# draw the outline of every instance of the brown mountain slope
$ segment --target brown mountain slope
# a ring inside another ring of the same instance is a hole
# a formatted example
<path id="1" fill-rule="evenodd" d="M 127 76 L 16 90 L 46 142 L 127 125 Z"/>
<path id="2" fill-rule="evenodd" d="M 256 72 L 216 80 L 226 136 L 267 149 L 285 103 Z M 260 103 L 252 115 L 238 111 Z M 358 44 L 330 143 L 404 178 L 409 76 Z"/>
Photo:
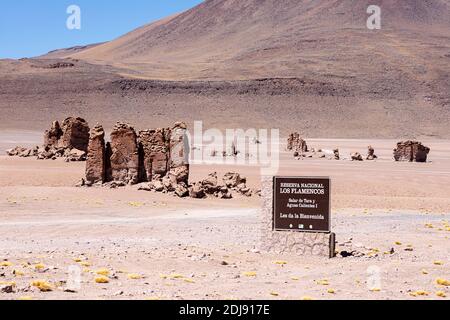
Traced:
<path id="1" fill-rule="evenodd" d="M 54 59 L 63 58 L 91 48 L 93 48 L 99 45 L 104 44 L 102 43 L 98 43 L 94 44 L 80 46 L 76 46 L 68 48 L 65 48 L 53 50 L 43 55 L 37 57 L 35 58 L 46 59 Z"/>
<path id="2" fill-rule="evenodd" d="M 414 66 L 425 65 L 427 70 L 442 63 L 449 63 L 444 54 L 449 54 L 450 0 L 357 0 L 209 0 L 188 11 L 141 28 L 107 44 L 73 55 L 73 57 L 96 62 L 104 61 L 137 70 L 145 77 L 177 80 L 184 79 L 243 79 L 269 77 L 297 77 L 307 75 L 359 76 L 368 73 L 380 75 L 387 66 L 398 72 L 414 73 Z M 379 4 L 382 9 L 382 31 L 373 31 L 366 29 L 367 11 L 368 4 Z"/>
<path id="3" fill-rule="evenodd" d="M 4 120 L 0 127 L 46 128 L 52 119 L 60 119 L 70 114 L 81 115 L 93 124 L 98 120 L 110 128 L 116 120 L 125 120 L 144 128 L 170 125 L 173 121 L 186 120 L 191 126 L 194 120 L 204 120 L 205 127 L 226 128 L 280 128 L 283 134 L 299 129 L 305 137 L 379 138 L 450 137 L 450 0 L 209 0 L 188 11 L 140 28 L 116 40 L 71 55 L 74 67 L 51 69 L 49 60 L 0 61 L 0 108 Z M 379 4 L 382 9 L 382 30 L 373 31 L 366 29 L 368 4 Z"/>

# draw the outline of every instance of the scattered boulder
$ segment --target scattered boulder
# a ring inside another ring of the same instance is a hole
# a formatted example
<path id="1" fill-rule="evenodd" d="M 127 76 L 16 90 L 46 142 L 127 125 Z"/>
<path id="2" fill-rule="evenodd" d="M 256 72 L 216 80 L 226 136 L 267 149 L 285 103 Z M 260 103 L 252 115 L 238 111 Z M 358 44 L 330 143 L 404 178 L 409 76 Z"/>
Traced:
<path id="1" fill-rule="evenodd" d="M 405 141 L 403 142 L 399 142 L 396 149 L 394 149 L 394 157 L 395 161 L 418 162 L 427 162 L 428 155 L 431 149 L 425 146 L 421 142 L 415 141 Z"/>
<path id="2" fill-rule="evenodd" d="M 196 182 L 189 190 L 189 195 L 191 198 L 202 199 L 206 197 L 205 191 L 201 182 Z"/>
<path id="3" fill-rule="evenodd" d="M 110 159 L 111 163 L 111 174 L 114 181 L 120 181 L 129 184 L 137 184 L 139 180 L 139 161 L 137 141 L 137 136 L 134 128 L 127 124 L 119 122 L 115 125 L 111 134 L 111 150 L 112 154 Z"/>
<path id="4" fill-rule="evenodd" d="M 177 184 L 177 186 L 175 188 L 175 194 L 179 197 L 181 198 L 189 196 L 190 193 L 188 188 L 187 187 L 184 183 L 179 183 L 181 184 Z"/>
<path id="5" fill-rule="evenodd" d="M 15 293 L 14 285 L 10 284 L 6 285 L 1 285 L 0 287 L 0 291 L 1 293 L 5 293 L 9 294 L 11 293 Z"/>
<path id="6" fill-rule="evenodd" d="M 57 158 L 57 154 L 58 154 L 55 149 L 51 149 L 49 150 L 45 150 L 39 153 L 37 157 L 38 160 L 46 160 L 51 159 L 55 160 Z"/>
<path id="7" fill-rule="evenodd" d="M 105 187 L 107 187 L 111 189 L 116 189 L 121 187 L 125 187 L 126 185 L 126 183 L 122 181 L 111 181 L 104 184 L 102 185 Z"/>
<path id="8" fill-rule="evenodd" d="M 166 175 L 166 176 L 162 178 L 162 182 L 164 189 L 163 191 L 170 192 L 172 192 L 176 190 L 177 184 L 176 179 L 175 181 L 174 176 Z"/>
<path id="9" fill-rule="evenodd" d="M 246 183 L 246 178 L 241 177 L 240 174 L 233 172 L 228 172 L 230 173 L 226 173 L 223 178 L 223 181 L 228 188 L 235 188 L 240 185 Z"/>
<path id="10" fill-rule="evenodd" d="M 87 159 L 86 166 L 86 183 L 91 184 L 102 183 L 106 181 L 106 176 L 105 171 L 106 167 L 105 160 L 105 133 L 103 127 L 98 124 L 90 131 L 90 137 L 88 147 Z"/>
<path id="11" fill-rule="evenodd" d="M 201 182 L 201 183 L 206 194 L 212 195 L 213 194 L 217 193 L 221 187 L 218 184 L 218 180 L 217 173 L 215 172 L 210 174 L 209 174 L 207 178 Z"/>
<path id="12" fill-rule="evenodd" d="M 340 160 L 340 154 L 339 149 L 334 149 L 333 151 L 334 155 L 334 159 L 336 160 Z"/>
<path id="13" fill-rule="evenodd" d="M 379 158 L 375 155 L 375 151 L 373 147 L 371 146 L 369 146 L 368 149 L 368 153 L 366 159 L 367 160 L 371 161 L 376 159 Z"/>
<path id="14" fill-rule="evenodd" d="M 155 179 L 150 183 L 154 191 L 155 190 L 156 192 L 160 192 L 164 191 L 164 186 L 163 182 L 159 179 Z"/>
<path id="15" fill-rule="evenodd" d="M 32 149 L 28 149 L 23 147 L 18 146 L 14 148 L 6 151 L 7 155 L 9 156 L 28 157 L 34 156 L 38 156 L 40 149 L 39 147 L 36 147 Z"/>
<path id="16" fill-rule="evenodd" d="M 85 151 L 76 149 L 72 149 L 65 154 L 65 161 L 68 162 L 82 161 L 86 161 L 87 154 Z"/>
<path id="17" fill-rule="evenodd" d="M 249 188 L 248 188 L 244 182 L 236 187 L 236 190 L 241 194 L 247 197 L 251 197 L 253 195 L 253 191 Z"/>
<path id="18" fill-rule="evenodd" d="M 179 166 L 181 167 L 172 168 L 168 174 L 167 175 L 171 180 L 174 184 L 178 184 L 183 183 L 188 184 L 189 176 L 189 167 L 187 166 Z"/>
<path id="19" fill-rule="evenodd" d="M 357 152 L 353 153 L 351 155 L 351 160 L 354 161 L 363 161 L 363 158 L 361 154 Z"/>
<path id="20" fill-rule="evenodd" d="M 232 199 L 233 196 L 232 195 L 231 191 L 227 188 L 226 187 L 222 187 L 219 192 L 218 197 L 222 199 Z"/>

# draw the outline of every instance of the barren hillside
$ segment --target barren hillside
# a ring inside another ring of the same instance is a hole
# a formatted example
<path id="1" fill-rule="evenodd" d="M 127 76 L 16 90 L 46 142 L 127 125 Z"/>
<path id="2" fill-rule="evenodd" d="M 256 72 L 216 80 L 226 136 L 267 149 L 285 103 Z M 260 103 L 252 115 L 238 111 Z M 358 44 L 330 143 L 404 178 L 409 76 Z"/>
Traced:
<path id="1" fill-rule="evenodd" d="M 73 55 L 73 57 L 98 62 L 106 62 L 129 67 L 150 78 L 175 80 L 186 79 L 248 79 L 274 77 L 331 76 L 345 79 L 363 77 L 368 74 L 381 81 L 387 76 L 393 79 L 397 76 L 408 77 L 425 76 L 420 69 L 431 72 L 435 69 L 448 71 L 449 61 L 445 55 L 449 54 L 450 2 L 446 0 L 365 0 L 361 1 L 337 0 L 209 0 L 186 12 L 145 26 L 109 43 Z M 366 29 L 367 9 L 370 4 L 379 4 L 382 9 L 382 31 L 373 31 Z M 388 67 L 391 74 L 384 75 Z"/>
<path id="2" fill-rule="evenodd" d="M 54 118 L 61 118 L 69 113 L 85 116 L 91 122 L 99 120 L 109 125 L 118 120 L 128 120 L 142 127 L 166 125 L 176 120 L 203 120 L 208 127 L 276 127 L 285 133 L 294 129 L 314 137 L 450 137 L 450 0 L 226 0 L 208 0 L 193 9 L 142 27 L 108 43 L 66 54 L 58 50 L 58 56 L 74 64 L 67 68 L 48 68 L 52 60 L 0 61 L 0 109 L 7 120 L 1 127 L 44 127 Z M 382 9 L 382 30 L 368 30 L 366 26 L 368 4 L 379 4 Z"/>

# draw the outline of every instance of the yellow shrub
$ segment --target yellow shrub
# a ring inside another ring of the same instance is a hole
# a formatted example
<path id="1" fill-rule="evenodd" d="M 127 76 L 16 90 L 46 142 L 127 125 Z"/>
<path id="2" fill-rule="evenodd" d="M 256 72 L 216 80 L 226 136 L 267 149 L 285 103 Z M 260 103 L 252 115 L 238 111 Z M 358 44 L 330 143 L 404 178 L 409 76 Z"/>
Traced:
<path id="1" fill-rule="evenodd" d="M 109 283 L 109 278 L 108 278 L 105 276 L 99 276 L 94 279 L 96 283 L 103 284 Z"/>
<path id="2" fill-rule="evenodd" d="M 99 269 L 94 272 L 99 275 L 107 276 L 111 273 L 110 272 L 108 269 L 105 268 Z"/>
<path id="3" fill-rule="evenodd" d="M 141 275 L 133 273 L 131 274 L 129 274 L 127 275 L 128 279 L 135 280 L 141 279 L 142 278 Z"/>
<path id="4" fill-rule="evenodd" d="M 52 291 L 52 286 L 47 281 L 43 280 L 34 280 L 36 281 L 32 281 L 31 285 L 38 288 L 41 292 L 47 292 Z"/>

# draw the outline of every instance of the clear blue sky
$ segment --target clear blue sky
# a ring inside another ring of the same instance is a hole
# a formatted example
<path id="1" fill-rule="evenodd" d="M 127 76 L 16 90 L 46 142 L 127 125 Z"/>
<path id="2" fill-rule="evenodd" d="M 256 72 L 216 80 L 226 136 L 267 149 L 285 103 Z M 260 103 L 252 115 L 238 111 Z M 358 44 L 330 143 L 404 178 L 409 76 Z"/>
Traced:
<path id="1" fill-rule="evenodd" d="M 202 2 L 202 0 L 73 0 L 69 1 L 63 0 L 2 0 L 0 4 L 0 58 L 19 58 L 36 56 L 55 49 L 100 42 L 111 40 L 145 24 L 190 8 Z M 70 5 L 78 5 L 81 10 L 81 30 L 69 30 L 66 26 L 66 22 L 69 15 L 65 12 Z"/>

